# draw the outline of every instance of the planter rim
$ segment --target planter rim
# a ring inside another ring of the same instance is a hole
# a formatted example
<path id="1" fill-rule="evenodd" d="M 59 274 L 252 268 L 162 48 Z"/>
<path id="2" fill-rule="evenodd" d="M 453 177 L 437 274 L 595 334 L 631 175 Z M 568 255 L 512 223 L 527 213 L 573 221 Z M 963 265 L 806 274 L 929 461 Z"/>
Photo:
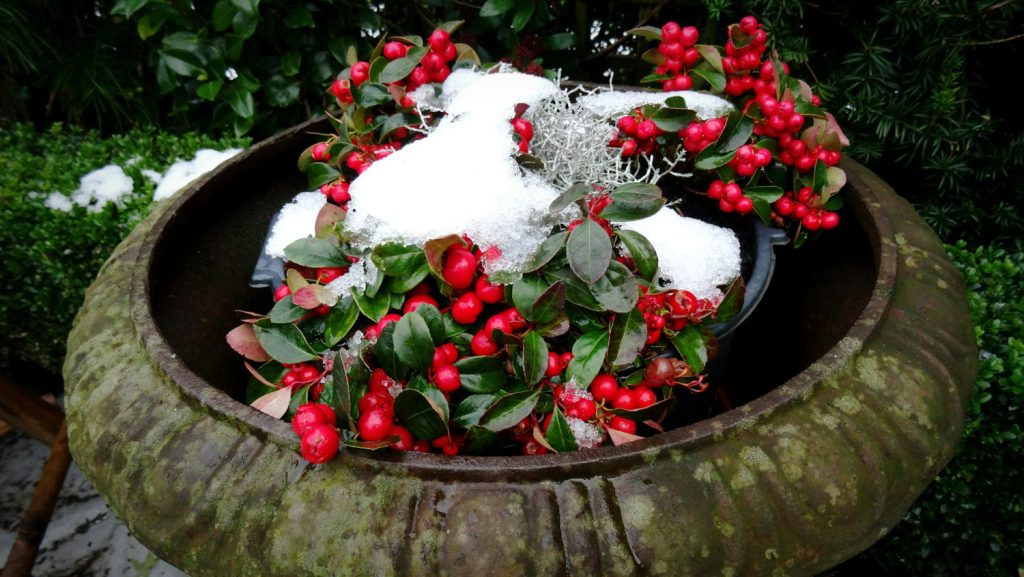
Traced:
<path id="1" fill-rule="evenodd" d="M 623 470 L 643 461 L 649 452 L 700 447 L 740 427 L 746 428 L 777 411 L 791 406 L 813 393 L 824 378 L 837 371 L 862 349 L 889 308 L 897 270 L 897 253 L 891 224 L 870 187 L 862 183 L 857 188 L 858 195 L 847 195 L 846 206 L 860 221 L 872 246 L 876 272 L 870 299 L 849 330 L 829 351 L 803 371 L 771 391 L 730 411 L 626 445 L 535 456 L 446 456 L 411 452 L 373 452 L 352 450 L 327 465 L 383 469 L 400 469 L 421 478 L 450 477 L 456 472 L 461 481 L 509 481 L 508 471 L 517 472 L 512 482 L 578 476 L 597 463 L 605 473 Z M 162 231 L 173 221 L 179 209 L 209 183 L 234 170 L 242 170 L 242 163 L 268 149 L 282 139 L 298 138 L 324 120 L 314 119 L 281 132 L 227 161 L 171 198 L 160 208 L 155 223 L 142 242 L 140 255 L 132 273 L 129 293 L 131 314 L 144 348 L 160 371 L 169 378 L 185 400 L 219 419 L 225 420 L 262 439 L 298 452 L 299 443 L 289 424 L 258 411 L 224 393 L 191 370 L 175 353 L 162 333 L 152 313 L 150 284 L 154 269 L 154 250 L 159 243 Z M 858 162 L 843 160 L 846 168 L 861 168 Z M 851 182 L 861 180 L 856 171 L 847 171 Z"/>

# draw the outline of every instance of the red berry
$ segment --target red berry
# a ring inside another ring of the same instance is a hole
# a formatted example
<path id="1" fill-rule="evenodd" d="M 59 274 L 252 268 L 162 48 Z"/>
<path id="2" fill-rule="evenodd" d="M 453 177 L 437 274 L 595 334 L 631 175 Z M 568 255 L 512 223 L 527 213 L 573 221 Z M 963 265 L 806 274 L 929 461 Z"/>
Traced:
<path id="1" fill-rule="evenodd" d="M 802 218 L 801 222 L 804 228 L 808 230 L 814 231 L 819 229 L 821 225 L 821 219 L 815 212 L 810 212 Z"/>
<path id="2" fill-rule="evenodd" d="M 301 437 L 301 454 L 309 463 L 320 464 L 332 459 L 337 453 L 340 445 L 340 436 L 337 430 L 328 425 L 319 424 L 309 428 Z"/>
<path id="3" fill-rule="evenodd" d="M 323 412 L 316 408 L 317 403 L 307 403 L 299 406 L 291 421 L 292 427 L 296 434 L 301 437 L 310 429 L 314 426 L 319 425 L 333 425 L 327 418 Z"/>
<path id="4" fill-rule="evenodd" d="M 753 209 L 753 203 L 751 199 L 746 197 L 741 197 L 735 204 L 735 208 L 738 213 L 742 214 L 746 214 L 750 213 Z"/>
<path id="5" fill-rule="evenodd" d="M 435 71 L 445 66 L 445 60 L 441 54 L 431 52 L 425 55 L 420 63 L 429 71 Z"/>
<path id="6" fill-rule="evenodd" d="M 274 290 L 274 300 L 279 301 L 291 294 L 291 292 L 288 286 L 283 284 Z"/>
<path id="7" fill-rule="evenodd" d="M 636 434 L 636 425 L 635 421 L 617 416 L 614 416 L 610 422 L 610 427 L 619 431 L 631 434 Z"/>
<path id="8" fill-rule="evenodd" d="M 560 355 L 554 352 L 549 352 L 548 357 L 547 366 L 545 372 L 545 376 L 552 377 L 560 375 L 565 368 L 561 361 Z"/>
<path id="9" fill-rule="evenodd" d="M 839 223 L 839 217 L 837 213 L 833 212 L 827 212 L 822 215 L 820 224 L 822 229 L 829 230 L 833 229 L 837 227 Z"/>
<path id="10" fill-rule="evenodd" d="M 407 299 L 403 307 L 403 313 L 407 314 L 414 311 L 419 307 L 426 304 L 438 308 L 438 303 L 434 298 L 428 295 L 414 295 Z"/>
<path id="11" fill-rule="evenodd" d="M 573 408 L 576 412 L 578 418 L 585 421 L 592 419 L 596 414 L 596 405 L 593 400 L 587 399 L 580 399 L 574 404 Z"/>
<path id="12" fill-rule="evenodd" d="M 617 122 L 617 127 L 624 133 L 630 136 L 635 135 L 639 124 L 633 116 L 622 116 Z"/>
<path id="13" fill-rule="evenodd" d="M 368 390 L 371 392 L 380 392 L 390 396 L 390 389 L 394 387 L 397 383 L 381 368 L 376 368 L 371 374 L 368 385 Z"/>
<path id="14" fill-rule="evenodd" d="M 460 246 L 456 250 L 455 248 L 447 250 L 447 256 L 442 271 L 442 276 L 446 282 L 454 288 L 461 289 L 468 287 L 473 281 L 476 273 L 477 260 L 472 253 Z"/>
<path id="15" fill-rule="evenodd" d="M 328 190 L 330 197 L 335 204 L 342 205 L 350 201 L 351 200 L 351 196 L 349 192 L 349 186 L 347 182 L 343 182 L 331 186 Z"/>
<path id="16" fill-rule="evenodd" d="M 408 429 L 399 425 L 392 425 L 391 436 L 399 436 L 399 441 L 393 444 L 392 448 L 402 451 L 409 451 L 414 449 L 415 442 L 411 433 Z"/>
<path id="17" fill-rule="evenodd" d="M 356 63 L 352 66 L 350 76 L 352 84 L 359 86 L 369 78 L 369 62 L 361 61 Z"/>
<path id="18" fill-rule="evenodd" d="M 382 332 L 387 325 L 392 323 L 397 322 L 401 319 L 401 316 L 397 314 L 388 314 L 381 318 L 377 325 L 378 332 Z"/>
<path id="19" fill-rule="evenodd" d="M 325 143 L 321 142 L 314 145 L 311 152 L 312 157 L 314 161 L 329 161 L 331 157 L 328 151 L 329 146 Z"/>
<path id="20" fill-rule="evenodd" d="M 707 191 L 707 196 L 711 199 L 715 200 L 719 200 L 723 197 L 725 184 L 722 180 L 717 180 L 712 182 Z"/>
<path id="21" fill-rule="evenodd" d="M 561 355 L 561 361 L 564 366 L 568 366 L 569 364 L 573 359 L 573 354 L 570 352 L 566 352 Z"/>
<path id="22" fill-rule="evenodd" d="M 324 284 L 328 284 L 342 275 L 347 271 L 347 267 L 322 267 L 317 269 L 317 282 Z"/>
<path id="23" fill-rule="evenodd" d="M 497 345 L 486 330 L 481 330 L 472 337 L 470 345 L 471 349 L 475 355 L 482 356 L 494 355 L 498 350 Z"/>
<path id="24" fill-rule="evenodd" d="M 548 449 L 531 437 L 523 444 L 522 453 L 524 455 L 538 455 L 547 453 Z"/>
<path id="25" fill-rule="evenodd" d="M 430 80 L 430 74 L 428 70 L 422 66 L 417 65 L 410 74 L 409 79 L 410 88 L 420 86 L 429 82 Z"/>
<path id="26" fill-rule="evenodd" d="M 413 451 L 423 453 L 430 453 L 430 446 L 428 442 L 424 440 L 417 440 L 413 445 Z"/>
<path id="27" fill-rule="evenodd" d="M 365 441 L 377 441 L 385 439 L 390 435 L 393 425 L 392 416 L 385 411 L 380 409 L 375 409 L 361 414 L 358 421 L 358 430 L 361 439 Z"/>
<path id="28" fill-rule="evenodd" d="M 739 24 L 740 28 L 744 33 L 749 34 L 753 34 L 757 30 L 758 26 L 758 21 L 754 16 L 748 15 L 741 19 Z"/>
<path id="29" fill-rule="evenodd" d="M 633 392 L 626 388 L 620 388 L 617 392 L 612 401 L 612 406 L 618 409 L 631 410 L 636 408 L 636 400 Z"/>
<path id="30" fill-rule="evenodd" d="M 634 394 L 637 408 L 645 408 L 657 403 L 657 394 L 652 390 L 646 387 L 642 387 L 635 390 Z"/>
<path id="31" fill-rule="evenodd" d="M 532 139 L 534 135 L 534 129 L 532 123 L 525 119 L 520 117 L 513 120 L 512 125 L 514 132 L 523 138 L 523 139 L 528 141 Z"/>
<path id="32" fill-rule="evenodd" d="M 408 50 L 407 46 L 400 42 L 393 41 L 385 44 L 382 52 L 383 56 L 389 60 L 393 60 L 404 57 Z"/>
<path id="33" fill-rule="evenodd" d="M 704 122 L 702 127 L 704 140 L 713 141 L 718 138 L 725 126 L 725 121 L 720 118 L 715 118 Z"/>
<path id="34" fill-rule="evenodd" d="M 681 28 L 678 23 L 670 21 L 664 24 L 661 29 L 661 38 L 662 42 L 674 42 L 680 39 Z"/>
<path id="35" fill-rule="evenodd" d="M 724 200 L 730 203 L 734 203 L 742 197 L 742 189 L 735 183 L 728 183 L 723 189 L 723 196 Z"/>
<path id="36" fill-rule="evenodd" d="M 385 392 L 375 391 L 377 392 L 369 392 L 362 396 L 358 402 L 358 406 L 360 413 L 367 413 L 374 410 L 380 410 L 392 415 L 394 411 L 393 406 L 394 401 L 390 394 Z"/>
<path id="37" fill-rule="evenodd" d="M 787 216 L 793 212 L 794 205 L 791 199 L 784 197 L 777 199 L 775 205 L 775 209 L 779 214 L 783 216 Z"/>
<path id="38" fill-rule="evenodd" d="M 476 294 L 483 303 L 492 304 L 500 302 L 504 299 L 504 288 L 500 285 L 496 285 L 489 282 L 487 275 L 482 275 L 476 280 L 475 289 Z"/>
<path id="39" fill-rule="evenodd" d="M 457 368 L 451 365 L 444 365 L 435 370 L 433 377 L 433 383 L 444 393 L 453 393 L 461 387 L 461 378 Z"/>
<path id="40" fill-rule="evenodd" d="M 657 136 L 660 132 L 655 123 L 651 119 L 646 119 L 639 123 L 636 132 L 636 137 L 640 140 L 650 140 Z"/>
<path id="41" fill-rule="evenodd" d="M 453 304 L 451 308 L 451 313 L 454 320 L 460 324 L 470 324 L 475 323 L 483 308 L 483 304 L 475 292 L 466 292 L 457 299 Z"/>
<path id="42" fill-rule="evenodd" d="M 512 307 L 506 309 L 499 314 L 503 315 L 512 331 L 517 331 L 527 327 L 528 323 L 522 316 L 516 308 Z"/>
<path id="43" fill-rule="evenodd" d="M 435 52 L 444 53 L 447 47 L 450 43 L 450 34 L 446 31 L 442 29 L 436 29 L 430 36 L 428 40 L 430 46 Z"/>
<path id="44" fill-rule="evenodd" d="M 699 37 L 699 33 L 697 28 L 692 26 L 686 26 L 681 31 L 680 41 L 683 46 L 690 47 L 696 45 Z"/>
<path id="45" fill-rule="evenodd" d="M 806 204 L 810 201 L 813 195 L 813 191 L 811 187 L 802 187 L 797 193 L 796 200 L 801 203 Z"/>
<path id="46" fill-rule="evenodd" d="M 484 330 L 485 334 L 489 336 L 496 330 L 505 334 L 509 334 L 513 332 L 511 324 L 506 316 L 500 313 L 494 315 L 487 320 Z"/>
<path id="47" fill-rule="evenodd" d="M 676 77 L 672 79 L 672 89 L 678 91 L 687 90 L 691 90 L 693 82 L 691 77 L 687 75 L 683 74 Z"/>
<path id="48" fill-rule="evenodd" d="M 599 374 L 593 380 L 589 388 L 593 396 L 595 401 L 610 401 L 614 399 L 619 389 L 619 387 L 614 377 L 609 374 Z"/>

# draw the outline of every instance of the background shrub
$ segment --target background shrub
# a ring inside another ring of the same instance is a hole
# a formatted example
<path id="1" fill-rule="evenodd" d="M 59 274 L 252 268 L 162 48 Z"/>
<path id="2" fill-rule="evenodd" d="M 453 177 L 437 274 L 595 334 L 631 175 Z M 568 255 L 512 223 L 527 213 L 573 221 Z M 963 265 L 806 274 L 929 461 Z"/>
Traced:
<path id="1" fill-rule="evenodd" d="M 232 138 L 213 138 L 193 133 L 172 135 L 149 130 L 138 130 L 103 139 L 96 133 L 55 126 L 44 134 L 22 124 L 0 132 L 0 251 L 4 255 L 0 265 L 0 369 L 10 374 L 38 367 L 57 375 L 63 363 L 66 337 L 86 289 L 113 248 L 148 211 L 154 189 L 152 181 L 141 173 L 144 168 L 162 172 L 178 158 L 191 159 L 199 148 L 223 149 L 245 145 L 245 141 Z M 70 213 L 45 207 L 43 197 L 56 190 L 68 194 L 78 188 L 81 176 L 109 164 L 121 165 L 134 182 L 134 193 L 126 198 L 123 208 L 109 203 L 99 212 L 91 213 L 76 205 Z"/>

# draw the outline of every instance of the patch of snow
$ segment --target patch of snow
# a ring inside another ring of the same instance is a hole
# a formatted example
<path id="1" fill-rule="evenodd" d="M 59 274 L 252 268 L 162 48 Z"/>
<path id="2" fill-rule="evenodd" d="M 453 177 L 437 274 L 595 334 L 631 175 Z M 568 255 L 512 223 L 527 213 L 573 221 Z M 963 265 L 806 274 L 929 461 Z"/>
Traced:
<path id="1" fill-rule="evenodd" d="M 599 445 L 603 439 L 604 435 L 603 431 L 595 425 L 574 417 L 567 417 L 567 421 L 570 429 L 577 444 L 580 449 L 587 449 L 595 447 Z"/>
<path id="2" fill-rule="evenodd" d="M 79 186 L 71 195 L 71 201 L 78 205 L 86 208 L 88 212 L 99 212 L 107 203 L 112 202 L 120 206 L 124 204 L 124 198 L 133 192 L 133 181 L 120 166 L 111 164 L 88 173 L 81 178 Z M 57 205 L 66 206 L 52 195 L 47 198 L 47 202 Z"/>
<path id="3" fill-rule="evenodd" d="M 70 212 L 74 205 L 74 202 L 67 196 L 58 192 L 52 192 L 45 198 L 44 205 L 47 207 L 54 210 L 59 210 L 65 212 Z"/>
<path id="4" fill-rule="evenodd" d="M 367 249 L 386 241 L 421 246 L 428 240 L 452 234 L 466 234 L 485 250 L 496 246 L 502 255 L 484 262 L 486 272 L 502 271 L 517 272 L 547 236 L 552 226 L 562 220 L 549 214 L 548 205 L 561 191 L 530 171 L 523 171 L 515 161 L 516 147 L 510 123 L 517 103 L 535 104 L 560 90 L 550 80 L 518 73 L 487 74 L 458 71 L 444 83 L 441 101 L 447 103 L 448 114 L 428 137 L 410 144 L 374 164 L 352 183 L 352 199 L 345 225 L 356 248 Z"/>
<path id="5" fill-rule="evenodd" d="M 729 229 L 718 227 L 697 219 L 682 217 L 671 208 L 665 207 L 647 219 L 622 223 L 622 228 L 635 231 L 647 238 L 657 253 L 659 261 L 658 275 L 664 287 L 690 291 L 698 298 L 717 300 L 723 296 L 718 286 L 731 282 L 740 272 L 740 246 L 735 234 Z"/>
<path id="6" fill-rule="evenodd" d="M 282 208 L 265 245 L 265 253 L 272 257 L 284 257 L 284 249 L 294 241 L 310 236 L 315 232 L 316 218 L 320 210 L 326 203 L 326 197 L 318 191 L 300 193 L 288 204 Z"/>
<path id="7" fill-rule="evenodd" d="M 149 169 L 142 169 L 140 172 L 156 185 L 160 183 L 163 178 L 163 174 L 157 171 Z"/>
<path id="8" fill-rule="evenodd" d="M 609 90 L 581 97 L 579 102 L 587 109 L 599 115 L 610 118 L 630 112 L 634 108 L 648 104 L 663 104 L 670 97 L 679 96 L 684 99 L 688 108 L 694 110 L 700 119 L 705 120 L 723 116 L 735 109 L 727 100 L 710 94 L 692 91 L 656 92 L 630 91 L 613 91 Z"/>
<path id="9" fill-rule="evenodd" d="M 179 160 L 170 166 L 160 179 L 153 178 L 156 173 L 145 175 L 157 184 L 153 199 L 155 201 L 167 198 L 179 190 L 224 162 L 239 153 L 241 149 L 233 148 L 228 150 L 220 151 L 209 149 L 200 149 L 192 160 Z"/>
<path id="10" fill-rule="evenodd" d="M 351 289 L 361 289 L 366 286 L 375 281 L 379 270 L 370 258 L 363 258 L 358 262 L 353 264 L 346 273 L 326 285 L 337 300 L 348 294 Z"/>

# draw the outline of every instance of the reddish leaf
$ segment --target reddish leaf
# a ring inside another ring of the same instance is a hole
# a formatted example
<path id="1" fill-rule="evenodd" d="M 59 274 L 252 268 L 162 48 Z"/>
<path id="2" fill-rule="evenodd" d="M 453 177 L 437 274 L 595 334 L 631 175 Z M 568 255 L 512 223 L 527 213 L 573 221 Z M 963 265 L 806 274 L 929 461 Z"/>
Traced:
<path id="1" fill-rule="evenodd" d="M 269 387 L 273 388 L 277 388 L 276 384 L 271 383 L 267 380 L 260 374 L 258 370 L 253 367 L 246 361 L 244 364 L 246 368 L 250 373 L 253 377 L 263 384 Z"/>
<path id="2" fill-rule="evenodd" d="M 346 212 L 338 206 L 327 202 L 321 209 L 317 216 L 315 224 L 316 238 L 324 238 L 330 235 L 334 226 L 345 218 Z"/>
<path id="3" fill-rule="evenodd" d="M 292 300 L 295 305 L 308 310 L 317 308 L 321 303 L 319 296 L 318 286 L 314 285 L 307 285 L 292 294 Z"/>
<path id="4" fill-rule="evenodd" d="M 631 434 L 609 427 L 606 429 L 609 436 L 615 446 L 633 442 L 643 439 L 643 437 Z"/>
<path id="5" fill-rule="evenodd" d="M 227 342 L 231 348 L 244 357 L 257 362 L 265 362 L 271 360 L 270 356 L 264 349 L 260 343 L 251 324 L 243 323 L 230 331 L 226 336 Z"/>
<path id="6" fill-rule="evenodd" d="M 250 406 L 266 414 L 279 419 L 286 413 L 289 407 L 291 399 L 291 393 L 290 388 L 285 387 L 262 396 L 255 400 Z"/>

